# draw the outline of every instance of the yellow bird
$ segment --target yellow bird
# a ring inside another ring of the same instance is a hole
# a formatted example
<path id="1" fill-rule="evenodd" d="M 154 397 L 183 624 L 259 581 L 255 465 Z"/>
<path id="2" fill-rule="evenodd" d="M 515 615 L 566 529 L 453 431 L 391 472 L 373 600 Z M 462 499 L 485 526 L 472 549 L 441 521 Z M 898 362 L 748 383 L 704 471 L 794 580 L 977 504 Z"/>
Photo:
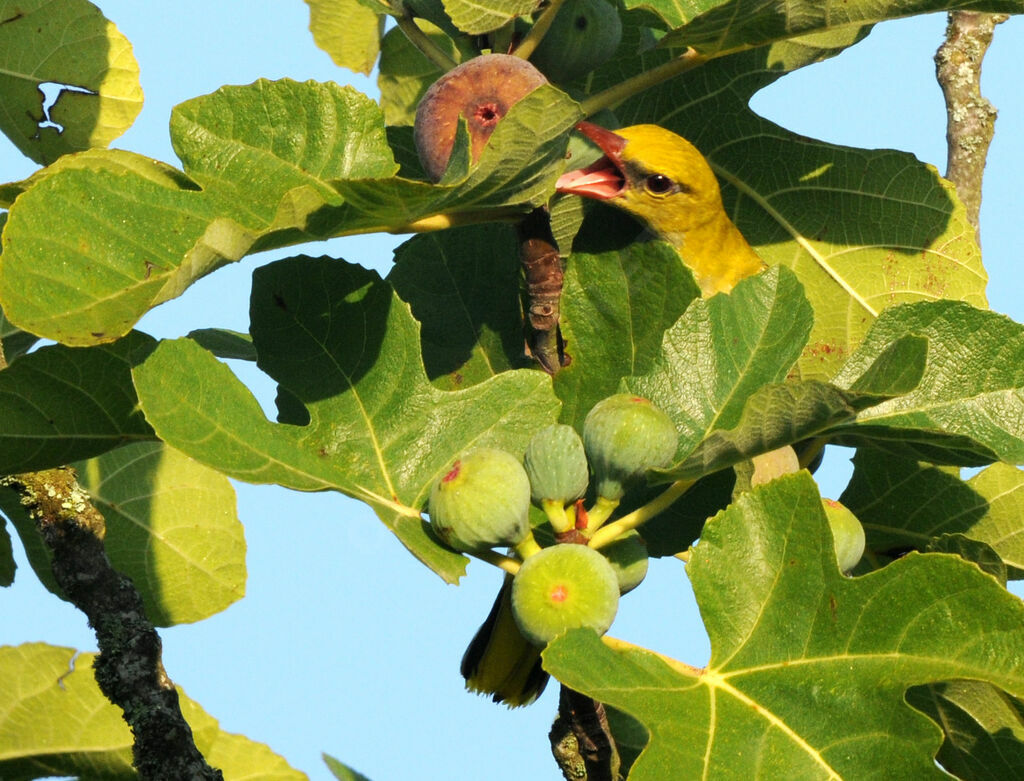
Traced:
<path id="1" fill-rule="evenodd" d="M 587 122 L 580 122 L 576 128 L 604 151 L 604 156 L 585 168 L 564 174 L 556 183 L 557 191 L 604 201 L 620 208 L 644 221 L 654 233 L 674 246 L 684 262 L 692 271 L 705 297 L 730 290 L 742 279 L 762 270 L 766 266 L 729 218 L 724 209 L 717 179 L 704 157 L 692 144 L 676 134 L 658 126 L 646 124 L 632 126 L 613 132 Z"/>
<path id="2" fill-rule="evenodd" d="M 725 213 L 716 176 L 697 148 L 678 135 L 656 125 L 637 125 L 613 132 L 583 121 L 576 128 L 598 145 L 605 155 L 585 168 L 564 174 L 556 183 L 557 191 L 605 201 L 643 220 L 651 230 L 675 247 L 685 265 L 691 269 L 705 297 L 731 290 L 739 280 L 765 269 L 765 265 Z M 541 668 L 540 649 L 530 644 L 518 630 L 511 611 L 510 592 L 511 577 L 507 577 L 489 615 L 472 640 L 462 660 L 461 670 L 468 689 L 491 695 L 495 702 L 503 702 L 512 707 L 529 704 L 541 694 L 549 677 Z"/>

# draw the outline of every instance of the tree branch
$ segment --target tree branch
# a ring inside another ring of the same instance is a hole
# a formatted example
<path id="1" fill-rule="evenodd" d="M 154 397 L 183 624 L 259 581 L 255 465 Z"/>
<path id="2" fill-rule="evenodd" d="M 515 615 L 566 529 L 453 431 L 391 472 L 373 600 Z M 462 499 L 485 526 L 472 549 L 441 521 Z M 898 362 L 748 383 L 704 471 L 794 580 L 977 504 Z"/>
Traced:
<path id="1" fill-rule="evenodd" d="M 619 781 L 620 759 L 603 704 L 563 685 L 560 689 L 559 713 L 548 735 L 553 754 L 565 778 L 569 781 L 584 779 L 588 781 Z"/>
<path id="2" fill-rule="evenodd" d="M 980 243 L 979 216 L 982 193 L 982 181 L 988 150 L 993 136 L 997 110 L 981 95 L 980 81 L 983 58 L 992 40 L 995 26 L 1006 20 L 1008 15 L 955 10 L 949 14 L 945 40 L 935 54 L 937 79 L 943 92 L 947 110 L 947 143 L 948 149 L 946 178 L 953 182 Z"/>
<path id="3" fill-rule="evenodd" d="M 134 735 L 133 763 L 141 778 L 162 781 L 169 779 L 206 779 L 222 781 L 222 773 L 208 765 L 194 744 L 191 729 L 181 713 L 177 693 L 161 662 L 161 640 L 145 613 L 141 598 L 131 581 L 112 568 L 103 546 L 105 521 L 69 466 L 12 476 L 0 481 L 17 491 L 51 553 L 54 577 L 67 596 L 85 614 L 95 631 L 100 652 L 94 664 L 94 675 L 101 690 L 109 700 L 120 707 Z"/>

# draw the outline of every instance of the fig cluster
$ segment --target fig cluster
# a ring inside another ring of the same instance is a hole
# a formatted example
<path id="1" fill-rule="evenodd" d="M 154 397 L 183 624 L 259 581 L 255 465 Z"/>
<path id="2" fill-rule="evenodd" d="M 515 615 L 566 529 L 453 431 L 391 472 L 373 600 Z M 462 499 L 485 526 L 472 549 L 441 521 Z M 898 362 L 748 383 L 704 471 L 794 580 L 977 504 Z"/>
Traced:
<path id="1" fill-rule="evenodd" d="M 587 416 L 582 437 L 571 426 L 556 424 L 536 432 L 521 459 L 496 448 L 476 448 L 453 459 L 432 488 L 428 507 L 432 528 L 439 539 L 456 550 L 477 554 L 499 547 L 511 547 L 522 562 L 514 578 L 511 592 L 513 613 L 524 636 L 541 646 L 568 628 L 585 627 L 604 634 L 616 615 L 619 596 L 635 588 L 646 576 L 648 561 L 646 544 L 636 531 L 627 532 L 598 550 L 585 544 L 596 527 L 588 528 L 588 512 L 582 508 L 589 491 L 595 504 L 608 503 L 613 507 L 629 486 L 641 481 L 648 469 L 667 466 L 676 452 L 677 435 L 671 420 L 648 400 L 624 393 L 599 402 Z M 550 523 L 556 542 L 542 549 L 534 540 L 528 519 L 531 502 L 543 510 Z"/>

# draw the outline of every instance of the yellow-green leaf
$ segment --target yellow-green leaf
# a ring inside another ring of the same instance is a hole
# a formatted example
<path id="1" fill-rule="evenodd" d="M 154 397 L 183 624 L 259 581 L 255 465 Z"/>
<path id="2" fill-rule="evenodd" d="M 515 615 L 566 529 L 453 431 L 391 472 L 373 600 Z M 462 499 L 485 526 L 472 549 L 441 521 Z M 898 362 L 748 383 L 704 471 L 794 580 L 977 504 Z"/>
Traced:
<path id="1" fill-rule="evenodd" d="M 6 781 L 23 781 L 54 776 L 74 776 L 84 781 L 135 781 L 138 777 L 132 765 L 132 736 L 119 708 L 109 702 L 100 691 L 91 672 L 95 655 L 36 642 L 0 648 L 0 777 Z M 211 765 L 222 770 L 226 781 L 299 781 L 307 778 L 265 745 L 221 730 L 216 720 L 178 689 L 182 712 L 192 729 L 197 747 Z"/>
<path id="2" fill-rule="evenodd" d="M 147 616 L 159 627 L 201 620 L 223 610 L 244 595 L 246 578 L 244 533 L 236 514 L 234 492 L 227 478 L 157 441 L 125 446 L 75 465 L 80 481 L 106 520 L 105 549 L 115 569 L 131 578 L 143 599 Z M 12 492 L 0 488 L 0 507 L 14 522 L 36 574 L 51 592 L 63 596 L 53 577 L 46 548 Z"/>
<path id="3" fill-rule="evenodd" d="M 372 69 L 380 50 L 380 40 L 383 29 L 383 18 L 358 0 L 305 0 L 310 9 L 310 28 L 317 46 L 328 53 L 335 64 L 360 73 L 369 74 Z"/>
<path id="4" fill-rule="evenodd" d="M 143 96 L 139 81 L 139 69 L 129 42 L 96 6 L 84 0 L 0 0 L 0 128 L 26 156 L 42 164 L 49 164 L 65 153 L 106 146 L 130 127 L 142 107 Z M 52 105 L 46 106 L 42 86 L 52 87 L 58 94 Z"/>

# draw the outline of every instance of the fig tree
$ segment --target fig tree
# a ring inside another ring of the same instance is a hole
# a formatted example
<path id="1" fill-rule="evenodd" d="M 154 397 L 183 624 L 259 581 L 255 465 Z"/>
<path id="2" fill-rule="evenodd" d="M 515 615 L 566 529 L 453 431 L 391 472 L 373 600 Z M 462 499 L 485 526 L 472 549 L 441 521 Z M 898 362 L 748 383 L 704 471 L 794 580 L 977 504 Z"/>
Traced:
<path id="1" fill-rule="evenodd" d="M 429 178 L 436 182 L 442 178 L 452 152 L 460 117 L 465 118 L 470 138 L 470 157 L 476 163 L 496 126 L 514 104 L 547 81 L 540 71 L 522 58 L 503 54 L 486 54 L 468 60 L 444 74 L 427 90 L 417 107 L 414 123 L 414 141 L 420 161 Z"/>
<path id="2" fill-rule="evenodd" d="M 531 61 L 554 82 L 565 83 L 584 75 L 612 57 L 617 49 L 622 38 L 622 26 L 617 9 L 606 0 L 565 0 L 540 44 L 530 57 Z"/>
<path id="3" fill-rule="evenodd" d="M 845 573 L 851 571 L 860 560 L 865 549 L 866 541 L 863 527 L 858 518 L 845 506 L 837 501 L 829 499 L 822 499 L 822 504 L 832 532 L 837 561 L 841 571 Z"/>
<path id="4" fill-rule="evenodd" d="M 597 482 L 597 493 L 599 497 L 611 500 L 619 499 L 629 484 L 643 475 L 648 469 L 667 466 L 676 452 L 678 444 L 678 434 L 670 418 L 647 399 L 629 394 L 617 394 L 599 401 L 591 410 L 584 421 L 583 438 L 586 453 Z"/>
<path id="5" fill-rule="evenodd" d="M 601 553 L 585 545 L 571 544 L 557 544 L 542 550 L 526 559 L 513 579 L 511 596 L 513 615 L 524 636 L 534 644 L 542 646 L 564 631 L 580 627 L 590 628 L 603 635 L 612 624 L 617 611 L 619 592 L 618 582 L 612 567 Z"/>
<path id="6" fill-rule="evenodd" d="M 498 546 L 513 546 L 521 542 L 529 531 L 528 514 L 530 502 L 529 480 L 519 460 L 507 452 L 490 448 L 478 448 L 458 457 L 433 487 L 429 500 L 429 510 L 432 528 L 440 539 L 457 551 L 478 552 Z"/>

